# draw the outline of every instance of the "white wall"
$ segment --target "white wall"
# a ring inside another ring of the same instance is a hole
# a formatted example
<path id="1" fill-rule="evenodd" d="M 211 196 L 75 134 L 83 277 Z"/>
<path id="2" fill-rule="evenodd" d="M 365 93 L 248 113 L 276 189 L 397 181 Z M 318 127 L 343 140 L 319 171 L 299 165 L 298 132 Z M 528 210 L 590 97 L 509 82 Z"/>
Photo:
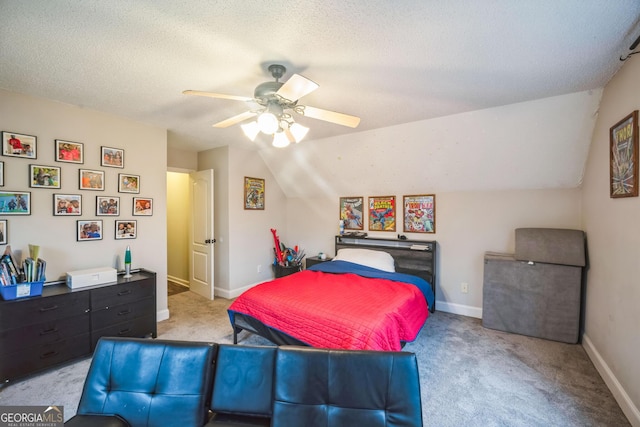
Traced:
<path id="1" fill-rule="evenodd" d="M 631 57 L 605 88 L 593 137 L 583 185 L 583 227 L 587 234 L 590 264 L 587 277 L 584 345 L 594 362 L 616 396 L 632 425 L 640 426 L 640 373 L 638 358 L 640 351 L 640 283 L 640 198 L 636 197 L 612 199 L 609 195 L 609 128 L 633 111 L 640 109 L 640 58 Z"/>
<path id="2" fill-rule="evenodd" d="M 8 220 L 9 242 L 13 251 L 27 253 L 29 244 L 41 245 L 41 257 L 47 261 L 47 277 L 49 281 L 64 277 L 67 271 L 107 266 L 123 269 L 123 256 L 127 245 L 131 246 L 133 268 L 143 267 L 157 273 L 157 306 L 159 319 L 168 318 L 166 282 L 167 277 L 166 260 L 166 131 L 106 114 L 47 100 L 12 93 L 0 90 L 0 129 L 37 136 L 37 160 L 2 156 L 5 167 L 5 180 L 4 191 L 30 191 L 32 199 L 32 214 L 28 216 L 2 216 Z M 139 196 L 154 198 L 154 216 L 132 217 L 132 199 L 135 194 L 117 192 L 118 172 L 141 175 Z M 29 188 L 28 173 L 29 164 L 47 165 L 61 167 L 61 190 Z M 56 162 L 54 156 L 54 139 L 62 139 L 84 143 L 84 165 Z M 82 216 L 53 216 L 53 193 L 81 194 L 83 205 Z M 102 219 L 104 228 L 103 240 L 76 242 L 76 221 L 80 220 Z M 105 172 L 105 191 L 79 191 L 79 168 L 101 170 Z M 124 169 L 100 167 L 100 146 L 120 148 L 125 150 Z M 120 196 L 120 217 L 96 217 L 96 197 L 98 196 Z M 137 219 L 138 237 L 133 240 L 114 240 L 116 220 Z"/>

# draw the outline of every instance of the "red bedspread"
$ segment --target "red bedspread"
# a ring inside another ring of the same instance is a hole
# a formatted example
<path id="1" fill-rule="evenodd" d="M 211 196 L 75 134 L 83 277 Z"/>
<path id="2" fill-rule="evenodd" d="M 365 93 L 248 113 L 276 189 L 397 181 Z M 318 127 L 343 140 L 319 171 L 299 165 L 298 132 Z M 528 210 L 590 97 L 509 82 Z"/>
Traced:
<path id="1" fill-rule="evenodd" d="M 252 316 L 268 326 L 283 332 L 314 347 L 323 348 L 362 349 L 396 351 L 401 349 L 401 341 L 409 342 L 414 340 L 429 314 L 425 298 L 419 289 L 414 285 L 383 279 L 362 277 L 355 274 L 333 274 L 306 270 L 301 272 L 258 285 L 245 292 L 232 303 L 228 311 L 242 313 Z"/>

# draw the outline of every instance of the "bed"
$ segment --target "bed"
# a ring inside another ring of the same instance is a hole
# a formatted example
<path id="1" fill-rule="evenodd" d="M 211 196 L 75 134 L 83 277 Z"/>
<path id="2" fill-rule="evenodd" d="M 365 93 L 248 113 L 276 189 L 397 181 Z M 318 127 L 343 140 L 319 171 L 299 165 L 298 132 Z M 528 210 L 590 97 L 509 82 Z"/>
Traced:
<path id="1" fill-rule="evenodd" d="M 405 343 L 414 340 L 431 312 L 435 309 L 435 275 L 436 241 L 424 241 L 377 239 L 336 236 L 336 257 L 331 261 L 320 263 L 300 272 L 260 284 L 246 291 L 231 304 L 228 311 L 234 334 L 234 343 L 238 343 L 238 334 L 243 330 L 260 335 L 278 345 L 285 344 L 304 345 L 323 348 L 393 351 L 401 350 Z"/>

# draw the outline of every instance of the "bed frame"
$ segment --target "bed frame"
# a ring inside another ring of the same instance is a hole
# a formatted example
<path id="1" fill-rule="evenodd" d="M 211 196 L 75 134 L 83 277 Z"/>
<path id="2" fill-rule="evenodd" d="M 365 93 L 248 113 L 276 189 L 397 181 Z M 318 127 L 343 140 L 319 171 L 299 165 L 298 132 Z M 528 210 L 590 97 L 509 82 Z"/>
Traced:
<path id="1" fill-rule="evenodd" d="M 359 248 L 377 250 L 389 253 L 394 259 L 396 272 L 414 275 L 422 278 L 430 284 L 434 295 L 434 305 L 428 309 L 433 313 L 435 309 L 436 281 L 436 261 L 437 241 L 408 240 L 361 237 L 342 235 L 335 237 L 335 252 L 342 248 Z M 261 336 L 278 345 L 308 345 L 291 336 L 266 326 L 254 318 L 237 312 L 234 316 L 233 333 L 233 341 L 236 345 L 238 333 L 245 330 Z"/>

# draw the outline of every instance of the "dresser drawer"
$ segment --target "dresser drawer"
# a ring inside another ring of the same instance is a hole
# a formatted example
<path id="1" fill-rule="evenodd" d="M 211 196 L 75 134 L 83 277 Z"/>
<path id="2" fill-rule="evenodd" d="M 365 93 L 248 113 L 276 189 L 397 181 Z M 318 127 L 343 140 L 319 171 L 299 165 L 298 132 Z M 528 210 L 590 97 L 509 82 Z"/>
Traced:
<path id="1" fill-rule="evenodd" d="M 105 308 L 120 305 L 153 296 L 155 293 L 155 283 L 153 279 L 146 279 L 130 283 L 121 284 L 106 286 L 102 288 L 91 290 L 91 309 L 95 311 Z"/>
<path id="2" fill-rule="evenodd" d="M 139 317 L 143 317 L 155 312 L 155 300 L 152 296 L 144 299 L 115 306 L 91 312 L 92 329 L 95 330 L 102 329 L 114 324 L 120 323 L 132 320 Z"/>
<path id="3" fill-rule="evenodd" d="M 84 334 L 41 346 L 33 346 L 14 352 L 0 355 L 0 379 L 4 380 L 17 378 L 26 374 L 38 371 L 51 366 L 77 358 L 89 355 L 91 350 L 90 345 L 90 334 Z"/>
<path id="4" fill-rule="evenodd" d="M 0 314 L 0 330 L 7 330 L 69 317 L 77 316 L 89 311 L 89 292 L 76 292 L 66 294 L 47 297 L 36 297 L 25 300 L 19 300 L 6 301 L 1 305 Z"/>
<path id="5" fill-rule="evenodd" d="M 113 325 L 99 330 L 93 329 L 91 336 L 91 349 L 94 350 L 99 338 L 104 336 L 111 337 L 138 337 L 157 336 L 157 329 L 155 314 L 154 314 Z"/>
<path id="6" fill-rule="evenodd" d="M 79 335 L 90 333 L 89 320 L 89 313 L 87 312 L 81 315 L 72 317 L 66 317 L 62 319 L 55 319 L 37 324 L 21 327 L 0 332 L 0 341 L 2 345 L 0 348 L 0 353 L 4 354 L 17 351 L 32 346 L 37 346 L 55 343 L 68 338 Z"/>

